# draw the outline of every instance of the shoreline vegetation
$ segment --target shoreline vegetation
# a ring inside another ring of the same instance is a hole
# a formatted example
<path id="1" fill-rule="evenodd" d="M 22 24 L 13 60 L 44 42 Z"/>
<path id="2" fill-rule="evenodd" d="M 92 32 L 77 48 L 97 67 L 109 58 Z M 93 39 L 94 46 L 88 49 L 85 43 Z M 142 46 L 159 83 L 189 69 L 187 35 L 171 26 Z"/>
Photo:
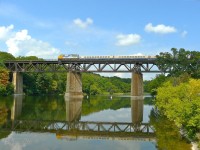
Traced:
<path id="1" fill-rule="evenodd" d="M 174 122 L 177 127 L 184 130 L 186 134 L 186 136 L 190 141 L 194 142 L 193 146 L 197 144 L 200 149 L 200 139 L 199 135 L 200 131 L 200 76 L 200 52 L 196 51 L 187 51 L 183 49 L 179 49 L 171 48 L 172 53 L 161 53 L 157 58 L 157 62 L 158 66 L 162 69 L 169 70 L 169 71 L 167 76 L 161 75 L 151 81 L 149 85 L 151 90 L 151 94 L 155 97 L 155 105 L 161 113 L 169 119 L 169 120 Z M 161 65 L 165 63 L 167 65 Z"/>
<path id="2" fill-rule="evenodd" d="M 155 98 L 154 102 L 156 106 L 159 110 L 161 114 L 165 115 L 168 119 L 174 122 L 177 127 L 182 128 L 186 131 L 188 138 L 198 142 L 198 146 L 200 147 L 200 139 L 199 135 L 200 131 L 200 52 L 196 51 L 192 51 L 186 50 L 182 48 L 180 49 L 172 48 L 171 52 L 162 52 L 157 56 L 157 64 L 158 68 L 164 72 L 167 72 L 167 74 L 159 74 L 156 78 L 149 81 L 144 81 L 144 92 L 149 93 Z M 113 95 L 124 95 L 121 93 L 130 93 L 131 89 L 131 79 L 126 78 L 112 77 L 104 77 L 97 74 L 89 73 L 83 73 L 82 75 L 83 91 L 84 95 L 98 95 L 102 94 Z M 61 73 L 57 74 L 53 73 L 47 73 L 43 74 L 35 73 L 27 74 L 29 73 L 23 73 L 24 87 L 24 92 L 26 95 L 55 94 L 62 94 L 65 92 L 66 82 L 66 73 Z M 22 56 L 16 57 L 8 53 L 0 51 L 0 94 L 5 96 L 13 94 L 12 76 L 9 72 L 5 67 L 3 63 L 6 60 L 42 60 L 34 56 L 30 56 L 26 57 Z"/>

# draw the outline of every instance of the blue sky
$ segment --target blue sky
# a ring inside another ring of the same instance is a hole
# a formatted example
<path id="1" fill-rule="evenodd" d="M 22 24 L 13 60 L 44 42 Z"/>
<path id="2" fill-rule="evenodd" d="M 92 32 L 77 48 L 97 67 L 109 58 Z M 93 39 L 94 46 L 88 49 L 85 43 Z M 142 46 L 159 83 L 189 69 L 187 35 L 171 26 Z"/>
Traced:
<path id="1" fill-rule="evenodd" d="M 43 0 L 0 0 L 0 50 L 9 52 L 16 56 L 23 55 L 35 55 L 39 57 L 51 59 L 56 57 L 62 53 L 66 54 L 75 53 L 82 55 L 136 55 L 140 54 L 147 55 L 155 55 L 162 51 L 169 51 L 173 47 L 200 51 L 200 16 L 200 0 L 113 0 L 59 0 L 55 1 Z"/>

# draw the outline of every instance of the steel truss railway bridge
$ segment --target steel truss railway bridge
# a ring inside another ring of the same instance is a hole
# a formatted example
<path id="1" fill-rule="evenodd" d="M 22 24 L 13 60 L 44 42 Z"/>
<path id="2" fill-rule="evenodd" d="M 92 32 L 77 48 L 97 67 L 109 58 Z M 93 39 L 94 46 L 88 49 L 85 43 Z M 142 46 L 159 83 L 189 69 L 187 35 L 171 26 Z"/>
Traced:
<path id="1" fill-rule="evenodd" d="M 99 139 L 124 140 L 137 140 L 150 141 L 154 141 L 156 140 L 155 133 L 153 126 L 148 123 L 144 123 L 136 124 L 125 122 L 105 122 L 83 121 L 77 121 L 73 122 L 63 121 L 58 121 L 38 120 L 9 120 L 3 128 L 3 131 L 7 131 L 28 132 L 40 132 L 56 133 L 57 138 L 67 138 L 65 139 L 71 140 L 79 138 Z"/>
<path id="2" fill-rule="evenodd" d="M 36 60 L 30 61 L 32 60 L 20 61 L 5 61 L 5 65 L 13 74 L 13 81 L 15 94 L 23 94 L 23 72 L 36 72 L 40 73 L 51 72 L 68 72 L 67 76 L 66 91 L 66 96 L 83 96 L 82 89 L 82 84 L 81 73 L 84 72 L 127 72 L 132 73 L 131 92 L 131 96 L 143 96 L 143 78 L 142 73 L 155 73 L 164 72 L 164 70 L 160 70 L 161 67 L 157 66 L 155 57 L 150 58 L 106 58 L 96 59 L 92 58 L 82 59 L 77 59 L 53 60 Z"/>

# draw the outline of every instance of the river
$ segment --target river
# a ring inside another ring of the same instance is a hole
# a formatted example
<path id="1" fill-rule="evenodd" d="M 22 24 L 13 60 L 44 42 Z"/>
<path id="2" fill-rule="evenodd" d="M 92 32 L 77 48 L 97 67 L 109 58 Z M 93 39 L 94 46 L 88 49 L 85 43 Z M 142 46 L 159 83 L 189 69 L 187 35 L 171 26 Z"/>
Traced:
<path id="1" fill-rule="evenodd" d="M 75 98 L 71 99 L 60 96 L 22 96 L 0 97 L 0 150 L 60 150 L 68 149 L 73 150 L 77 149 L 86 150 L 115 150 L 154 150 L 158 149 L 171 150 L 187 150 L 191 149 L 191 145 L 181 136 L 178 128 L 173 123 L 168 120 L 157 111 L 154 106 L 151 97 L 146 97 L 143 99 L 134 99 L 126 95 L 122 96 L 114 96 L 111 98 L 108 96 L 92 96 L 88 98 L 85 97 L 82 99 Z"/>

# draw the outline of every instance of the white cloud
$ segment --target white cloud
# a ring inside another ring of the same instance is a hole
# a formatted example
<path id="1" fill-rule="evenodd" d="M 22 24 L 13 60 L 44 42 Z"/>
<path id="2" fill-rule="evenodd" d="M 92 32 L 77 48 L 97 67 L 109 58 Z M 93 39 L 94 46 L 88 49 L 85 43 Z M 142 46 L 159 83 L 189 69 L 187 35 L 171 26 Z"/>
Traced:
<path id="1" fill-rule="evenodd" d="M 158 26 L 153 26 L 152 23 L 148 23 L 145 27 L 145 31 L 147 32 L 151 32 L 161 34 L 165 34 L 172 33 L 176 32 L 176 28 L 172 26 L 167 26 L 162 24 L 156 25 Z"/>
<path id="2" fill-rule="evenodd" d="M 32 38 L 28 35 L 28 31 L 26 30 L 22 30 L 18 32 L 17 32 L 14 37 L 10 38 L 6 41 L 6 44 L 8 48 L 8 52 L 14 55 L 17 55 L 19 53 L 20 49 L 19 45 L 20 43 L 28 40 Z"/>
<path id="3" fill-rule="evenodd" d="M 86 21 L 84 21 L 79 18 L 78 18 L 74 20 L 73 19 L 73 23 L 77 26 L 84 29 L 85 27 L 86 29 L 89 25 L 93 24 L 93 20 L 91 18 L 87 18 Z"/>
<path id="4" fill-rule="evenodd" d="M 25 56 L 36 56 L 41 58 L 52 59 L 56 59 L 60 52 L 59 50 L 53 47 L 48 43 L 47 42 L 39 41 L 35 39 L 31 39 L 25 43 L 21 45 L 21 48 L 24 50 L 28 49 L 28 50 L 25 54 Z"/>
<path id="5" fill-rule="evenodd" d="M 118 46 L 128 46 L 140 43 L 141 39 L 141 36 L 137 34 L 126 34 L 128 35 L 122 34 L 117 35 L 116 37 L 118 40 L 116 44 Z"/>
<path id="6" fill-rule="evenodd" d="M 5 39 L 10 35 L 8 35 L 10 32 L 14 27 L 15 26 L 11 25 L 9 26 L 5 27 L 7 26 L 0 26 L 0 41 L 1 39 Z"/>
<path id="7" fill-rule="evenodd" d="M 181 37 L 184 37 L 182 38 L 187 37 L 185 36 L 189 33 L 187 31 L 183 31 L 181 34 Z"/>
<path id="8" fill-rule="evenodd" d="M 8 50 L 7 51 L 15 56 L 20 56 L 18 55 L 25 56 L 36 56 L 42 58 L 49 58 L 47 59 L 53 58 L 57 58 L 60 52 L 59 50 L 53 47 L 48 43 L 43 41 L 32 38 L 28 33 L 28 30 L 24 29 L 20 31 L 17 32 L 13 31 L 14 27 L 15 26 L 11 25 L 7 27 L 2 26 L 1 28 L 0 26 L 0 41 L 6 42 L 5 43 L 6 45 Z"/>

